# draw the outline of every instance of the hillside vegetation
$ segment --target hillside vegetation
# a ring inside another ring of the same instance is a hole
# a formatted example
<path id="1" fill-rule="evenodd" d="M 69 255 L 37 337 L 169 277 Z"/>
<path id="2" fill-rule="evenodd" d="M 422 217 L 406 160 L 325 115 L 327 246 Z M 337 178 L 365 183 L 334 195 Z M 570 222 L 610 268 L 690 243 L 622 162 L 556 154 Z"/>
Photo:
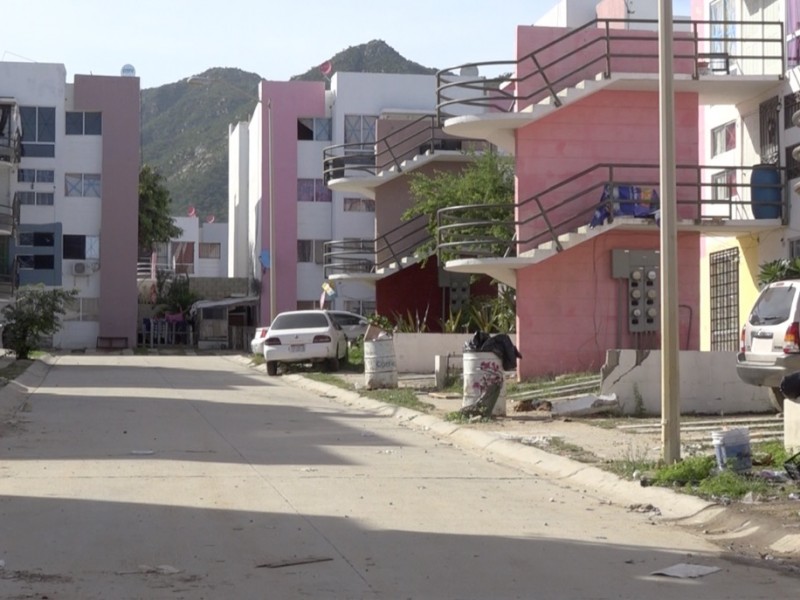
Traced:
<path id="1" fill-rule="evenodd" d="M 187 79 L 142 91 L 142 153 L 144 162 L 154 167 L 163 175 L 172 199 L 172 213 L 177 216 L 185 215 L 192 205 L 201 219 L 213 215 L 217 221 L 227 221 L 228 192 L 227 138 L 229 125 L 242 120 L 248 120 L 256 105 L 260 75 L 233 68 L 213 68 L 195 76 L 193 84 Z M 436 70 L 405 59 L 383 41 L 374 40 L 365 44 L 347 48 L 330 59 L 333 72 L 365 72 L 435 74 Z M 326 80 L 319 67 L 315 66 L 304 73 L 296 76 L 292 80 Z"/>

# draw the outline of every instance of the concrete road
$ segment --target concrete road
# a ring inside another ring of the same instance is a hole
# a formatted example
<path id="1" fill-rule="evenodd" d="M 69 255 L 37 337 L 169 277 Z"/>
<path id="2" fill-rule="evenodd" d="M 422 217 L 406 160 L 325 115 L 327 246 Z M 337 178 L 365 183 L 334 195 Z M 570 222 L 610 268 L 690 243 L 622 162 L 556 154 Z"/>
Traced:
<path id="1" fill-rule="evenodd" d="M 233 357 L 195 356 L 63 355 L 37 383 L 17 421 L 8 421 L 0 439 L 0 598 L 97 599 L 464 599 L 548 598 L 770 599 L 797 597 L 800 581 L 780 573 L 724 560 L 714 546 L 675 527 L 540 476 L 518 464 L 446 442 L 431 432 L 419 431 L 364 406 L 348 405 L 291 385 L 286 378 L 270 378 Z M 652 572 L 682 563 L 718 567 L 719 571 L 689 580 L 656 575 Z M 16 400 L 9 385 L 1 402 L 6 409 Z"/>

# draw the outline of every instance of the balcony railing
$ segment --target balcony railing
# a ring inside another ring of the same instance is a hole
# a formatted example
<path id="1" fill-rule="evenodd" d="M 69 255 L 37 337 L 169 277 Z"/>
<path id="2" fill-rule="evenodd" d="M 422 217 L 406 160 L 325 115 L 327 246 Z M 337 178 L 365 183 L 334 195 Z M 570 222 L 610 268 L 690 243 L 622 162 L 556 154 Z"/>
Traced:
<path id="1" fill-rule="evenodd" d="M 659 165 L 621 165 L 599 164 L 518 203 L 503 205 L 465 205 L 440 209 L 437 214 L 437 252 L 440 263 L 455 259 L 518 256 L 549 241 L 556 250 L 562 250 L 559 235 L 577 231 L 597 219 L 598 214 L 608 216 L 603 222 L 612 222 L 618 213 L 635 215 L 634 205 L 643 206 L 642 199 L 604 198 L 604 193 L 622 187 L 657 191 L 649 200 L 650 213 L 658 210 Z M 760 167 L 678 165 L 676 169 L 676 209 L 678 219 L 700 225 L 720 225 L 730 221 L 756 221 L 755 210 L 785 222 L 788 214 L 785 189 L 785 170 L 779 166 L 771 167 L 778 180 L 764 183 L 752 181 L 753 172 Z M 759 208 L 753 208 L 755 198 Z"/>
<path id="2" fill-rule="evenodd" d="M 326 242 L 324 246 L 324 276 L 344 274 L 372 274 L 395 263 L 402 269 L 402 258 L 413 257 L 418 250 L 426 254 L 433 252 L 433 238 L 428 228 L 428 217 L 424 214 L 405 222 L 373 240 L 341 240 Z"/>
<path id="3" fill-rule="evenodd" d="M 0 98 L 0 164 L 4 163 L 15 164 L 19 163 L 21 156 L 21 124 L 18 107 L 15 100 L 8 98 Z"/>
<path id="4" fill-rule="evenodd" d="M 559 92 L 580 82 L 600 77 L 609 78 L 616 73 L 658 73 L 658 36 L 654 33 L 659 21 L 642 19 L 596 19 L 566 33 L 515 60 L 491 61 L 465 64 L 439 71 L 437 75 L 437 114 L 440 124 L 450 117 L 467 112 L 518 112 L 549 97 L 556 106 L 560 105 Z M 687 74 L 696 79 L 706 75 L 772 75 L 782 79 L 785 71 L 785 50 L 784 27 L 782 22 L 714 21 L 690 21 L 676 20 L 674 24 L 673 50 L 675 74 Z M 506 72 L 499 76 L 466 78 L 455 73 L 475 72 L 481 69 Z"/>
<path id="5" fill-rule="evenodd" d="M 352 176 L 376 175 L 382 171 L 387 171 L 393 168 L 398 172 L 402 171 L 402 162 L 417 156 L 440 151 L 478 151 L 487 149 L 491 146 L 483 140 L 473 140 L 449 136 L 440 130 L 435 115 L 425 115 L 400 126 L 373 143 L 350 143 L 331 146 L 324 149 L 323 154 L 324 181 Z M 397 123 L 405 122 L 398 119 L 393 119 Z"/>

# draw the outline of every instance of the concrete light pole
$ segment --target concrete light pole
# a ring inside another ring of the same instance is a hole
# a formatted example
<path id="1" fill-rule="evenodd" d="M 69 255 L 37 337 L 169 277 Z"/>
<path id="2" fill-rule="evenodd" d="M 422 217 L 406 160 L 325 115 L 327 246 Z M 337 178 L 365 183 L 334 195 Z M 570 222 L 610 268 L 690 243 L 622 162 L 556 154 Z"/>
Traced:
<path id="1" fill-rule="evenodd" d="M 660 217 L 661 331 L 662 457 L 666 464 L 672 464 L 680 460 L 680 388 L 679 381 L 677 252 L 675 154 L 673 66 L 673 29 L 672 0 L 659 0 L 659 104 L 660 126 L 660 176 L 661 196 Z"/>

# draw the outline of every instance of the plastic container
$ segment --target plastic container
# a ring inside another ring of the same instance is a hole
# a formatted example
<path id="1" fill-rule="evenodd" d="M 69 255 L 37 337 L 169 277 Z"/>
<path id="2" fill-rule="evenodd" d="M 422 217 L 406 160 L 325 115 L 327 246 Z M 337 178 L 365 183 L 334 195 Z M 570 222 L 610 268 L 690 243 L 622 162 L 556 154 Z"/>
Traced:
<path id="1" fill-rule="evenodd" d="M 491 386 L 499 384 L 501 388 L 498 398 L 492 410 L 492 416 L 506 416 L 506 399 L 505 380 L 501 358 L 492 352 L 486 352 L 464 351 L 463 358 L 463 390 L 462 407 L 471 406 L 479 401 L 481 394 Z"/>
<path id="2" fill-rule="evenodd" d="M 393 340 L 392 338 L 379 338 L 364 341 L 364 359 L 365 385 L 367 389 L 396 388 L 398 384 L 398 378 Z"/>
<path id="3" fill-rule="evenodd" d="M 749 435 L 749 430 L 746 428 L 735 428 L 716 432 L 712 432 L 712 442 L 714 447 L 717 464 L 720 469 L 729 469 L 735 472 L 742 472 L 749 471 L 752 467 L 752 460 Z"/>
<path id="4" fill-rule="evenodd" d="M 781 217 L 781 199 L 782 193 L 780 172 L 776 166 L 768 164 L 754 165 L 751 176 L 751 202 L 753 215 L 757 219 L 777 219 Z"/>

